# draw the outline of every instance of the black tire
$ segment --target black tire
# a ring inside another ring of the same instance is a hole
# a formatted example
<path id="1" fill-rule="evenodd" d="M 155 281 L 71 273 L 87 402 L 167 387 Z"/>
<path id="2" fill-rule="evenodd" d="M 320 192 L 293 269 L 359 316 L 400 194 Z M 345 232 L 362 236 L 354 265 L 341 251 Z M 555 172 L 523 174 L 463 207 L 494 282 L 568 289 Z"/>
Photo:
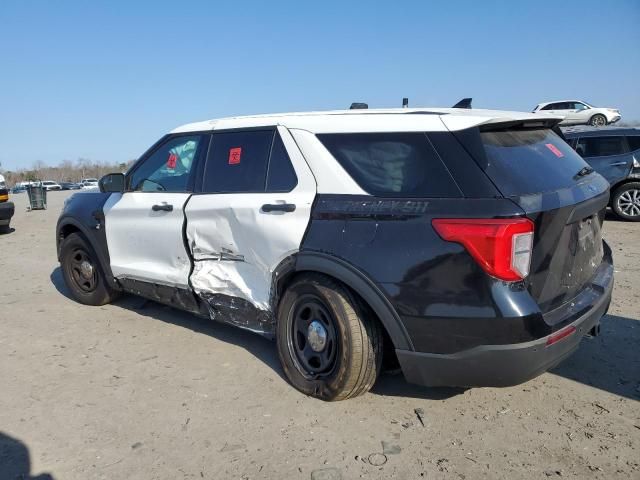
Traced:
<path id="1" fill-rule="evenodd" d="M 590 125 L 598 127 L 605 126 L 608 124 L 607 119 L 604 115 L 600 114 L 596 114 L 591 117 L 590 122 L 589 120 Z"/>
<path id="2" fill-rule="evenodd" d="M 63 240 L 61 246 L 61 256 L 60 260 L 62 273 L 65 283 L 76 301 L 88 305 L 99 306 L 109 303 L 117 297 L 118 293 L 109 286 L 94 250 L 82 235 L 78 233 L 72 233 Z"/>
<path id="3" fill-rule="evenodd" d="M 300 275 L 286 290 L 278 306 L 277 337 L 279 357 L 286 376 L 294 387 L 305 394 L 327 401 L 337 401 L 355 397 L 369 391 L 374 384 L 380 371 L 383 353 L 383 333 L 377 320 L 365 304 L 342 284 L 324 275 L 311 273 Z M 308 332 L 315 321 L 325 329 L 325 345 L 322 351 L 313 350 L 323 344 L 302 333 Z"/>
<path id="4" fill-rule="evenodd" d="M 615 190 L 611 198 L 611 205 L 614 212 L 618 217 L 625 220 L 637 222 L 640 221 L 640 182 L 630 182 L 622 185 Z"/>
<path id="5" fill-rule="evenodd" d="M 11 229 L 9 224 L 5 225 L 1 225 L 0 228 L 0 234 L 5 234 L 10 233 Z"/>

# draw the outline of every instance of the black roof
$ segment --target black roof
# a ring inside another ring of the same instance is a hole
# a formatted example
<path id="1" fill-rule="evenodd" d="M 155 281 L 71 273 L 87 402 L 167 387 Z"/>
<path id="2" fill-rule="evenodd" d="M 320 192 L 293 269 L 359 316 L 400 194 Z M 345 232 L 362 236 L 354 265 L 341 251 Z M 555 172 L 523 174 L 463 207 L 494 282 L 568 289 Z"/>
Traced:
<path id="1" fill-rule="evenodd" d="M 610 136 L 633 135 L 640 135 L 640 128 L 636 127 L 592 127 L 583 126 L 579 127 L 570 127 L 562 128 L 563 134 L 568 138 L 602 136 Z"/>

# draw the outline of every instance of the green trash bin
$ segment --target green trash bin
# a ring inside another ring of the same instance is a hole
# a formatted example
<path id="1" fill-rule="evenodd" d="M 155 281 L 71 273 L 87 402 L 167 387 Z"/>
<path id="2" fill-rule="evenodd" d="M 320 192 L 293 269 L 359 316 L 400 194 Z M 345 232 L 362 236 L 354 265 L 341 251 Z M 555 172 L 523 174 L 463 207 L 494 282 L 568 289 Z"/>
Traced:
<path id="1" fill-rule="evenodd" d="M 40 184 L 31 184 L 27 187 L 28 197 L 29 195 L 30 210 L 45 210 L 47 207 L 47 200 L 46 196 L 47 192 L 45 187 Z"/>

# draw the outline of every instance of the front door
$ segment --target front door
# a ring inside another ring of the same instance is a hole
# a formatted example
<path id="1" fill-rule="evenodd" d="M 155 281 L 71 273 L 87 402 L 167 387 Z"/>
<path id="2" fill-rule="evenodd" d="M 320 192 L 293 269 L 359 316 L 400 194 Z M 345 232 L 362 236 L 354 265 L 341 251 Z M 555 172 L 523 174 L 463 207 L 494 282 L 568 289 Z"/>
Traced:
<path id="1" fill-rule="evenodd" d="M 214 316 L 218 310 L 226 314 L 231 310 L 242 312 L 246 307 L 263 312 L 270 310 L 270 296 L 274 271 L 283 260 L 298 251 L 309 221 L 311 208 L 316 192 L 315 180 L 289 132 L 283 127 L 213 133 L 206 163 L 201 192 L 193 195 L 186 207 L 187 228 L 186 234 L 194 261 L 194 267 L 190 282 L 195 292 L 211 306 Z M 226 316 L 228 321 L 254 330 L 263 331 L 268 327 L 250 321 L 251 315 Z"/>
<path id="2" fill-rule="evenodd" d="M 184 217 L 184 207 L 192 192 L 194 166 L 206 142 L 203 135 L 184 135 L 170 137 L 137 164 L 127 175 L 125 193 L 112 195 L 104 206 L 106 234 L 112 272 L 116 278 L 137 280 L 171 286 L 186 288 L 191 266 L 183 235 Z"/>

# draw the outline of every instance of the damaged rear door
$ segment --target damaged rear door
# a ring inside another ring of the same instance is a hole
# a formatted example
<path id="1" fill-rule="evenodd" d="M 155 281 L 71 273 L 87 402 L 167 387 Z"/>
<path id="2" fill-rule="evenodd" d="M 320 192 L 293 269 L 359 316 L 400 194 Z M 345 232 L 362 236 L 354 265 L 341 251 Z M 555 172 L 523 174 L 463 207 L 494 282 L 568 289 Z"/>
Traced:
<path id="1" fill-rule="evenodd" d="M 212 317 L 261 333 L 272 334 L 274 323 L 271 301 L 273 273 L 281 262 L 285 261 L 298 251 L 308 224 L 316 189 L 314 177 L 288 131 L 283 127 L 252 129 L 213 132 L 199 193 L 192 196 L 185 209 L 187 221 L 186 236 L 194 264 L 190 279 L 193 290 L 208 306 Z"/>

